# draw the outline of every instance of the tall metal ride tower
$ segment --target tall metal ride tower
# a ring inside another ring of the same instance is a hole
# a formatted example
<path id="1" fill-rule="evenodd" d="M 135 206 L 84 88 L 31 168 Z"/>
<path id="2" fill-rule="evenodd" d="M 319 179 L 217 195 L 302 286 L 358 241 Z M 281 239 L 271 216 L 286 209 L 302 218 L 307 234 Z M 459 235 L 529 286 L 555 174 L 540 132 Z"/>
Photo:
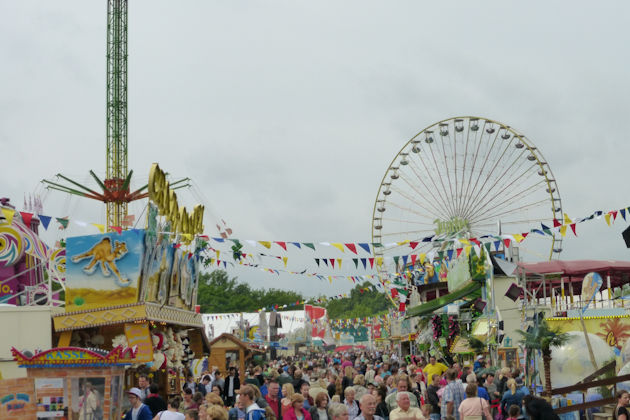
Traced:
<path id="1" fill-rule="evenodd" d="M 106 178 L 104 182 L 106 188 L 110 191 L 117 191 L 123 195 L 128 194 L 129 185 L 127 181 L 128 177 L 127 121 L 127 42 L 128 4 L 127 0 L 108 0 L 107 27 L 107 100 L 106 123 Z M 127 215 L 127 201 L 123 200 L 106 201 L 107 226 L 121 226 L 121 222 Z"/>
<path id="2" fill-rule="evenodd" d="M 107 18 L 107 88 L 106 121 L 106 178 L 101 181 L 93 171 L 89 171 L 103 192 L 98 192 L 66 177 L 61 174 L 56 175 L 69 184 L 61 184 L 43 179 L 48 188 L 101 201 L 106 204 L 106 229 L 111 231 L 113 227 L 121 227 L 125 225 L 129 202 L 147 197 L 147 184 L 134 192 L 130 192 L 130 182 L 133 171 L 128 171 L 127 124 L 127 64 L 128 52 L 127 36 L 128 0 L 107 0 L 108 5 Z"/>

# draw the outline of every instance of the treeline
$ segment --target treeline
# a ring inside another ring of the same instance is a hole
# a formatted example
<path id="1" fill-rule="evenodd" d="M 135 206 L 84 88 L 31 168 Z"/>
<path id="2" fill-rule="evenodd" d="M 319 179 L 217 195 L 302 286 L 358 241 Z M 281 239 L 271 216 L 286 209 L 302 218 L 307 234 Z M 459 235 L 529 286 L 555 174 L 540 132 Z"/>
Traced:
<path id="1" fill-rule="evenodd" d="M 220 270 L 216 270 L 209 273 L 202 273 L 200 277 L 197 302 L 201 307 L 201 312 L 206 313 L 254 312 L 263 307 L 289 305 L 304 300 L 304 296 L 298 292 L 275 289 L 252 289 L 248 284 L 239 282 L 236 278 L 229 278 L 227 272 Z M 393 306 L 388 297 L 381 292 L 372 290 L 360 291 L 369 286 L 369 283 L 358 284 L 352 289 L 348 298 L 330 300 L 321 306 L 326 307 L 330 319 L 364 317 L 383 313 Z M 303 305 L 294 305 L 285 310 L 303 310 Z"/>

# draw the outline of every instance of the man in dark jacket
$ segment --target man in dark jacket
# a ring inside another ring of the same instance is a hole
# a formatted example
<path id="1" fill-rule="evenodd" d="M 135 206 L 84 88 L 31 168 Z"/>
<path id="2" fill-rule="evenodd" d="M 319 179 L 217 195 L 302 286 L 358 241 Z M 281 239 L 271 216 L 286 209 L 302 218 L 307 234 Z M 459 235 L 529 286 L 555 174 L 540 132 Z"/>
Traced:
<path id="1" fill-rule="evenodd" d="M 440 404 L 439 398 L 437 392 L 439 389 L 440 375 L 435 373 L 432 377 L 432 383 L 428 386 L 427 391 L 427 398 L 431 408 L 430 415 L 430 420 L 440 420 L 441 409 Z"/>
<path id="2" fill-rule="evenodd" d="M 156 383 L 151 383 L 149 387 L 149 394 L 144 402 L 150 409 L 154 418 L 157 414 L 162 411 L 167 410 L 167 406 L 162 397 L 158 394 L 159 388 Z"/>
<path id="3" fill-rule="evenodd" d="M 233 406 L 235 401 L 236 392 L 240 387 L 240 380 L 236 372 L 236 367 L 229 367 L 229 376 L 225 380 L 225 386 L 223 390 L 223 395 L 226 406 Z"/>

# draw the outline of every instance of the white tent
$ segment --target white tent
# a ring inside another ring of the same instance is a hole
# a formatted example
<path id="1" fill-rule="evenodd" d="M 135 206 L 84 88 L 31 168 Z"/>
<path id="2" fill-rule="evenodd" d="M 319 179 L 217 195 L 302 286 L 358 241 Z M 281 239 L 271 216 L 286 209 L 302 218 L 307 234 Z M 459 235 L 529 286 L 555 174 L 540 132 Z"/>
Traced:
<path id="1" fill-rule="evenodd" d="M 254 313 L 214 313 L 202 314 L 202 317 L 207 337 L 211 340 L 223 333 L 232 333 L 233 330 L 238 329 L 241 321 L 241 315 L 244 323 L 248 323 L 249 327 L 259 325 L 260 313 L 256 312 Z M 289 311 L 279 312 L 282 320 L 282 327 L 278 331 L 279 334 L 287 334 L 305 326 L 305 314 L 303 309 L 298 311 Z M 269 313 L 266 313 L 267 324 L 269 320 Z"/>

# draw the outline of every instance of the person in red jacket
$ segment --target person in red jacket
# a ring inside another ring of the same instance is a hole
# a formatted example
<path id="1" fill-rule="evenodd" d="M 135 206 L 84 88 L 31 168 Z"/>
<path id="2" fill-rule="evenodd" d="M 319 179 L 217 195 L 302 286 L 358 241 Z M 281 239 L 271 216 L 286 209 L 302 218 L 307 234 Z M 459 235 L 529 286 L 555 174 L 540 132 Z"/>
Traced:
<path id="1" fill-rule="evenodd" d="M 300 394 L 296 393 L 291 396 L 291 404 L 292 408 L 287 411 L 284 415 L 283 420 L 311 420 L 310 413 L 303 407 L 304 403 L 304 397 Z"/>

